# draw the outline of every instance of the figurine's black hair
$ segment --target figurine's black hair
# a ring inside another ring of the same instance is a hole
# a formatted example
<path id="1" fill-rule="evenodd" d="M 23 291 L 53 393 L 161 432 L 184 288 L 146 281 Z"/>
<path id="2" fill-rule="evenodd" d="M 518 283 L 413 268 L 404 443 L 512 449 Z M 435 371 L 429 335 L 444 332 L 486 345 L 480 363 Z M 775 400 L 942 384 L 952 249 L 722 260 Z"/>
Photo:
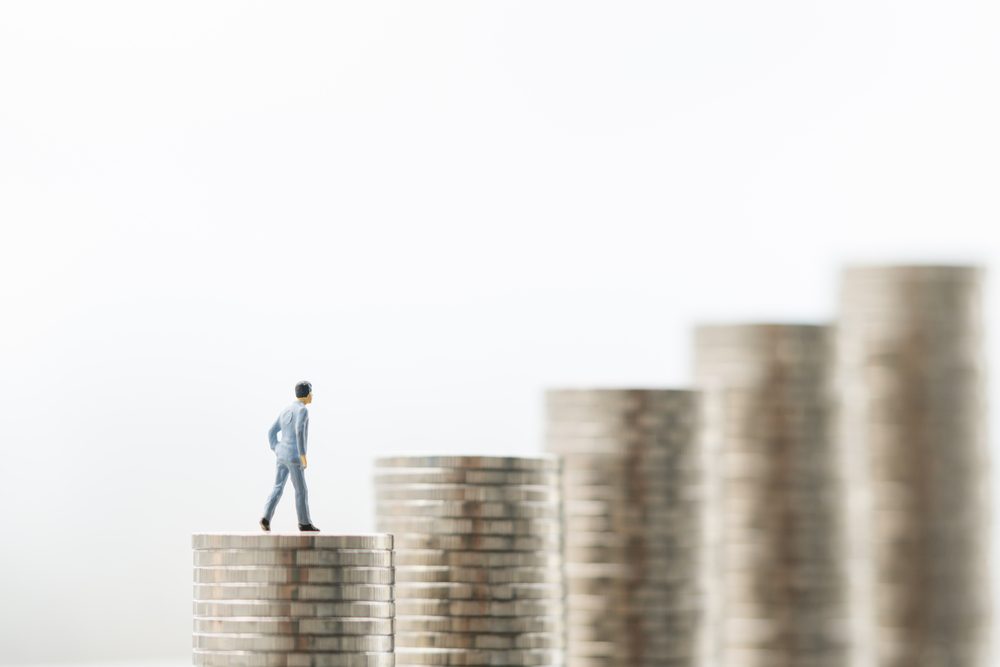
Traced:
<path id="1" fill-rule="evenodd" d="M 295 396 L 298 398 L 303 398 L 307 396 L 311 393 L 312 387 L 311 383 L 307 381 L 303 381 L 296 384 L 295 389 Z"/>

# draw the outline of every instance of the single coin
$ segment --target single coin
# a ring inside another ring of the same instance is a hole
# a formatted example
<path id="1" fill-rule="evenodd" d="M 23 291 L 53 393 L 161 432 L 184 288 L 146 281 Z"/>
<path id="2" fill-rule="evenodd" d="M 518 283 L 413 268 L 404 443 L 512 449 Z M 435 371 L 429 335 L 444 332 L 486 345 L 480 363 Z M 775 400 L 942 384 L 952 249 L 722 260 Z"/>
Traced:
<path id="1" fill-rule="evenodd" d="M 392 636 L 329 636 L 307 635 L 221 634 L 204 634 L 194 633 L 193 638 L 194 648 L 225 651 L 260 651 L 264 652 L 279 651 L 283 652 L 292 651 L 300 652 L 329 651 L 352 652 L 388 652 L 394 649 L 394 640 Z"/>
<path id="2" fill-rule="evenodd" d="M 535 667 L 560 663 L 562 654 L 558 651 L 542 650 L 496 650 L 409 648 L 400 647 L 395 651 L 399 664 L 461 666 L 514 666 Z"/>
<path id="3" fill-rule="evenodd" d="M 208 667 L 394 667 L 396 663 L 394 654 L 390 652 L 378 653 L 257 653 L 249 651 L 220 651 L 195 649 L 193 655 L 194 665 Z"/>
<path id="4" fill-rule="evenodd" d="M 507 502 L 517 503 L 526 502 L 556 502 L 558 499 L 554 489 L 534 487 L 458 484 L 421 484 L 391 484 L 379 485 L 376 489 L 376 496 L 384 501 L 428 500 L 451 501 Z"/>
<path id="5" fill-rule="evenodd" d="M 257 583 L 280 584 L 302 583 L 319 584 L 390 584 L 394 583 L 393 568 L 317 567 L 278 567 L 256 566 L 235 566 L 218 568 L 194 568 L 194 583 Z"/>
<path id="6" fill-rule="evenodd" d="M 392 635 L 394 631 L 393 620 L 389 618 L 382 619 L 360 618 L 295 618 L 291 617 L 277 618 L 255 617 L 231 618 L 203 618 L 195 617 L 194 622 L 194 633 L 213 634 L 322 635 Z"/>
<path id="7" fill-rule="evenodd" d="M 436 566 L 486 568 L 521 567 L 558 567 L 562 560 L 559 553 L 549 552 L 524 552 L 454 551 L 439 549 L 405 549 L 396 554 L 397 567 Z"/>
<path id="8" fill-rule="evenodd" d="M 286 617 L 299 618 L 332 617 L 381 619 L 392 618 L 395 614 L 394 602 L 310 602 L 265 600 L 235 601 L 195 601 L 192 608 L 196 617 L 222 618 L 237 617 Z"/>
<path id="9" fill-rule="evenodd" d="M 389 585 L 363 585 L 355 584 L 333 585 L 294 584 L 280 585 L 255 584 L 194 584 L 194 598 L 200 601 L 223 600 L 291 600 L 314 601 L 393 601 L 393 587 Z"/>
<path id="10" fill-rule="evenodd" d="M 557 553 L 561 546 L 560 535 L 531 536 L 521 535 L 487 535 L 483 534 L 463 535 L 452 535 L 417 533 L 398 533 L 394 536 L 397 544 L 397 553 L 402 553 L 409 549 L 428 550 L 438 549 L 460 551 L 515 552 Z"/>
<path id="11" fill-rule="evenodd" d="M 375 462 L 376 469 L 397 468 L 440 468 L 463 469 L 517 470 L 553 472 L 559 470 L 559 458 L 546 456 L 532 457 L 470 456 L 446 456 L 396 456 L 376 457 Z"/>
<path id="12" fill-rule="evenodd" d="M 286 548 L 309 549 L 393 549 L 392 535 L 387 534 L 349 535 L 254 533 L 230 533 L 226 534 L 195 534 L 192 538 L 193 549 L 273 549 Z"/>
<path id="13" fill-rule="evenodd" d="M 557 584 L 500 584 L 496 585 L 455 583 L 407 583 L 397 585 L 395 593 L 397 600 L 409 599 L 430 600 L 440 599 L 455 600 L 496 600 L 561 599 L 563 591 L 561 586 Z"/>
<path id="14" fill-rule="evenodd" d="M 234 549 L 202 550 L 194 550 L 194 566 L 200 567 L 245 566 L 316 566 L 391 567 L 393 563 L 393 552 L 388 550 L 360 550 L 338 549 L 331 550 L 317 549 L 269 549 L 265 550 L 247 549 Z"/>
<path id="15" fill-rule="evenodd" d="M 559 472 L 509 471 L 441 468 L 387 468 L 374 470 L 374 479 L 376 489 L 400 485 L 423 484 L 461 484 L 490 487 L 500 485 L 513 488 L 553 490 L 559 482 Z"/>
<path id="16" fill-rule="evenodd" d="M 397 613 L 399 617 L 410 616 L 482 616 L 513 617 L 554 615 L 561 618 L 563 611 L 563 602 L 559 599 L 540 599 L 501 601 L 497 600 L 401 599 L 397 604 Z"/>
<path id="17" fill-rule="evenodd" d="M 566 629 L 563 621 L 555 615 L 548 616 L 521 616 L 517 617 L 475 616 L 404 616 L 396 619 L 396 629 L 400 632 L 444 632 L 505 634 L 531 632 L 563 633 Z"/>
<path id="18" fill-rule="evenodd" d="M 420 583 L 442 583 L 446 582 L 483 584 L 556 583 L 561 582 L 563 570 L 559 567 L 540 568 L 536 567 L 498 568 L 478 567 L 420 566 L 409 566 L 396 569 L 396 580 L 397 584 Z"/>
<path id="19" fill-rule="evenodd" d="M 378 525 L 395 534 L 453 535 L 542 536 L 558 539 L 561 529 L 561 522 L 557 519 L 480 519 L 470 518 L 466 519 L 427 517 L 398 517 L 380 513 L 377 517 Z"/>
<path id="20" fill-rule="evenodd" d="M 531 633 L 509 634 L 419 632 L 399 631 L 396 636 L 396 645 L 400 648 L 429 648 L 502 650 L 521 649 L 562 649 L 563 642 L 561 637 L 552 633 Z"/>
<path id="21" fill-rule="evenodd" d="M 381 516 L 410 517 L 437 517 L 519 519 L 559 519 L 561 505 L 557 502 L 534 502 L 530 501 L 510 502 L 476 501 L 472 500 L 448 501 L 422 499 L 418 500 L 388 500 L 378 497 L 376 501 L 376 512 Z"/>

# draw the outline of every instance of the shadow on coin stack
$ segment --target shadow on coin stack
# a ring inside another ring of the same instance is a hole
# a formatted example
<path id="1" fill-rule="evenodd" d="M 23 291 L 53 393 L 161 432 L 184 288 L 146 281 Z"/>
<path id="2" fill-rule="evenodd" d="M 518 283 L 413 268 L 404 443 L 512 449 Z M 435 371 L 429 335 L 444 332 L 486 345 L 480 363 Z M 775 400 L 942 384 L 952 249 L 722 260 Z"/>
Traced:
<path id="1" fill-rule="evenodd" d="M 433 665 L 553 667 L 564 664 L 564 623 L 559 482 L 559 461 L 553 457 L 406 456 L 378 458 L 375 470 L 377 528 L 395 535 L 397 612 L 396 664 L 401 667 Z"/>
<path id="2" fill-rule="evenodd" d="M 193 536 L 194 560 L 194 664 L 207 666 L 274 667 L 390 667 L 394 665 L 393 644 L 394 618 L 392 536 L 384 535 L 197 534 Z"/>
<path id="3" fill-rule="evenodd" d="M 709 480 L 709 540 L 711 657 L 709 664 L 736 667 L 836 667 L 847 664 L 849 645 L 843 504 L 837 455 L 828 431 L 830 329 L 820 325 L 764 325 L 700 326 L 695 333 L 696 383 L 702 394 L 702 442 L 711 465 Z"/>
<path id="4" fill-rule="evenodd" d="M 700 542 L 700 479 L 696 435 L 697 402 L 695 392 L 678 390 L 597 389 L 593 390 L 553 390 L 546 393 L 548 451 L 560 455 L 563 462 L 564 548 L 567 594 L 567 664 L 571 667 L 660 667 L 697 665 L 701 605 L 698 573 Z"/>
<path id="5" fill-rule="evenodd" d="M 874 657 L 879 667 L 992 667 L 990 548 L 990 492 L 982 312 L 983 271 L 973 266 L 855 266 L 842 275 L 838 345 L 839 438 L 850 453 L 852 485 L 850 489 L 859 554 L 873 564 L 868 578 L 857 591 L 860 625 L 871 629 Z"/>

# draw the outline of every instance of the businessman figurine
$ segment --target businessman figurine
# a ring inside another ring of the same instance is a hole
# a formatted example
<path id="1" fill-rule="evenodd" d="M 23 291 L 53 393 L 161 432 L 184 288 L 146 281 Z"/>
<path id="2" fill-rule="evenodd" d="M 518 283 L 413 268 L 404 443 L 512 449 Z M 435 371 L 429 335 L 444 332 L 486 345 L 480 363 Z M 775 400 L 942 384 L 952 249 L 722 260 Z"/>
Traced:
<path id="1" fill-rule="evenodd" d="M 288 477 L 291 476 L 295 492 L 297 517 L 300 531 L 319 532 L 318 528 L 311 523 L 308 506 L 308 494 L 304 474 L 307 463 L 308 415 L 307 405 L 312 402 L 312 384 L 304 380 L 295 386 L 296 400 L 282 411 L 268 432 L 270 448 L 276 454 L 276 476 L 274 486 L 266 503 L 260 525 L 265 532 L 270 532 L 270 522 Z M 281 439 L 277 439 L 280 431 Z"/>

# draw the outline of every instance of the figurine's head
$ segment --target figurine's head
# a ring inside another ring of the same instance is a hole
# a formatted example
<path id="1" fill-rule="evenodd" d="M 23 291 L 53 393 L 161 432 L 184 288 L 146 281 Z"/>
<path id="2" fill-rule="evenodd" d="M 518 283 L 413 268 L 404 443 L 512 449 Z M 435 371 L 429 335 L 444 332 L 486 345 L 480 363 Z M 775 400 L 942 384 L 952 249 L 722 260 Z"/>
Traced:
<path id="1" fill-rule="evenodd" d="M 303 403 L 307 405 L 311 403 L 313 398 L 312 393 L 312 386 L 310 382 L 306 381 L 301 381 L 295 387 L 295 392 L 296 398 L 300 400 Z"/>

